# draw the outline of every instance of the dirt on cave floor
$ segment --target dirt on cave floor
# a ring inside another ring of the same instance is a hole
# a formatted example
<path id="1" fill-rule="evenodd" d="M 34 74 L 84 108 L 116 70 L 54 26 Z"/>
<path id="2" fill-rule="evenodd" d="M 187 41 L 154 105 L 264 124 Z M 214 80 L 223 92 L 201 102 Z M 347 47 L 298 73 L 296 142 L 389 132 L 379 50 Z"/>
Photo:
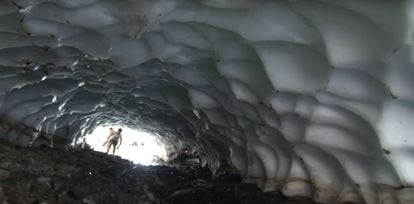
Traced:
<path id="1" fill-rule="evenodd" d="M 0 204 L 44 204 L 65 203 L 70 204 L 85 203 L 89 204 L 146 203 L 196 203 L 201 204 L 238 203 L 313 204 L 312 200 L 305 198 L 287 198 L 278 192 L 268 193 L 263 193 L 254 184 L 241 184 L 239 175 L 227 174 L 212 178 L 208 169 L 192 166 L 139 166 L 119 157 L 89 150 L 73 149 L 69 151 L 47 148 L 27 148 L 15 147 L 4 141 L 0 141 Z"/>

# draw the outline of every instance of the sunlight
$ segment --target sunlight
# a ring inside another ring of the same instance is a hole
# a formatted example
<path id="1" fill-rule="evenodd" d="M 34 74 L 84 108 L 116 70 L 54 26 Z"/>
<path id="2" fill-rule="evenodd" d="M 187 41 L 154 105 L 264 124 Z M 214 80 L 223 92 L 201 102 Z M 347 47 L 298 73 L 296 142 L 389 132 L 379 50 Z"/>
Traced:
<path id="1" fill-rule="evenodd" d="M 166 151 L 163 144 L 157 141 L 155 136 L 149 133 L 137 131 L 126 127 L 112 126 L 115 132 L 120 128 L 122 128 L 122 144 L 119 149 L 116 150 L 115 154 L 134 163 L 144 165 L 157 165 L 154 160 L 158 157 L 159 158 L 166 158 Z M 107 138 L 109 133 L 109 126 L 100 126 L 95 129 L 92 134 L 86 135 L 86 143 L 90 145 L 93 150 L 101 152 L 106 152 L 106 146 L 104 147 L 103 145 Z M 111 147 L 110 154 L 112 151 Z"/>

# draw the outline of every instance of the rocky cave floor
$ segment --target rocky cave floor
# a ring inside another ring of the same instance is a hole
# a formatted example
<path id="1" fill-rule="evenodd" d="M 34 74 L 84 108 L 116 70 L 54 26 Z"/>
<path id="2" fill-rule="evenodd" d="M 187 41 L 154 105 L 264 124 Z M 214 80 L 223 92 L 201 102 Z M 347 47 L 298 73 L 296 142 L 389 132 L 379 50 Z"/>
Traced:
<path id="1" fill-rule="evenodd" d="M 200 204 L 239 203 L 314 204 L 311 200 L 306 198 L 287 198 L 278 192 L 268 193 L 263 193 L 254 184 L 242 184 L 238 175 L 225 174 L 221 176 L 212 178 L 209 170 L 192 166 L 140 166 L 116 156 L 112 156 L 90 150 L 83 150 L 73 149 L 69 151 L 47 148 L 21 148 L 13 146 L 4 141 L 0 141 L 0 204 L 41 204 L 66 203 L 70 204 L 85 203 L 89 204 L 144 203 L 196 203 Z"/>

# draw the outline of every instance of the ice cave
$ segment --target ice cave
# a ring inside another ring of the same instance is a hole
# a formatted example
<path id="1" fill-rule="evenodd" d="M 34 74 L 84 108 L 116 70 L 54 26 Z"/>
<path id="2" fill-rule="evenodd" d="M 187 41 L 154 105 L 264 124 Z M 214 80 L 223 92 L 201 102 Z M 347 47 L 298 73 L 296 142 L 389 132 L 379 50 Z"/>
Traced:
<path id="1" fill-rule="evenodd" d="M 263 192 L 281 191 L 284 195 L 307 197 L 321 203 L 414 204 L 414 55 L 413 50 L 414 2 L 409 0 L 0 0 L 0 138 L 20 148 L 46 146 L 59 151 L 79 142 L 86 135 L 103 125 L 119 125 L 152 133 L 165 145 L 167 153 L 188 146 L 200 153 L 202 161 L 214 172 L 224 165 L 231 165 L 241 175 L 243 182 L 256 184 Z M 0 163 L 0 198 L 2 181 Z"/>

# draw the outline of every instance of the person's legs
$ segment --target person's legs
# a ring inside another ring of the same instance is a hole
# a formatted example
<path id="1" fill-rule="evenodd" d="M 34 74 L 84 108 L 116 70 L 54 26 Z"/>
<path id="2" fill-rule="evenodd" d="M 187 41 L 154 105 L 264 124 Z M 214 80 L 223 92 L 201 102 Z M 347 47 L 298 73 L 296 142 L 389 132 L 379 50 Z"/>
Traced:
<path id="1" fill-rule="evenodd" d="M 108 153 L 112 144 L 111 142 L 108 142 L 107 146 L 107 150 L 106 153 Z"/>
<path id="2" fill-rule="evenodd" d="M 115 140 L 111 140 L 110 142 L 113 147 L 113 151 L 112 153 L 114 156 L 116 148 L 117 144 L 117 141 Z"/>

